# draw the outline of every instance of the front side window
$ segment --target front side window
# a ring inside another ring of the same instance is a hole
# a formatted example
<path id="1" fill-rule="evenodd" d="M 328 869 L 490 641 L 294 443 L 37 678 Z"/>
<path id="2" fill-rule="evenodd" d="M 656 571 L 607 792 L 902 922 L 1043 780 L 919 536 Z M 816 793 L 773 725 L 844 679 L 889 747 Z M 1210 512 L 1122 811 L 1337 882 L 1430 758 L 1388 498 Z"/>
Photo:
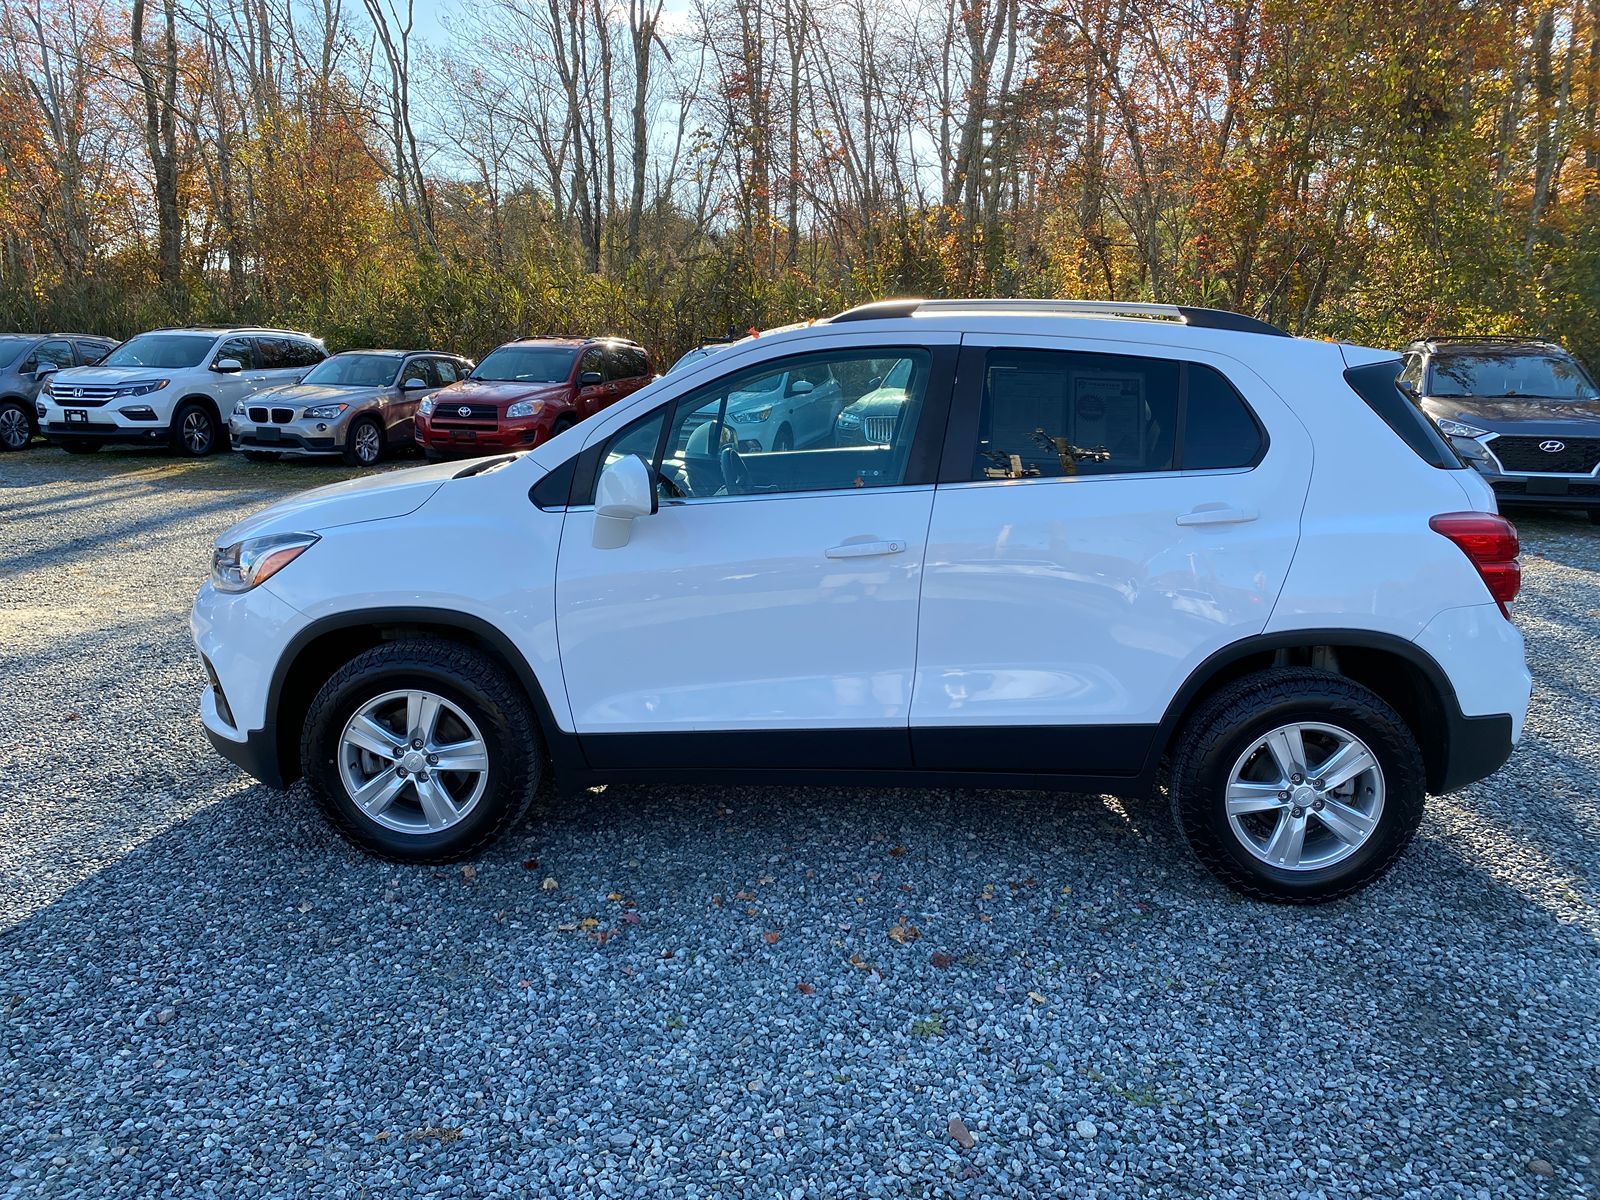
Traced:
<path id="1" fill-rule="evenodd" d="M 599 347 L 592 347 L 584 351 L 578 366 L 578 375 L 580 376 L 591 372 L 605 377 L 605 352 Z"/>
<path id="2" fill-rule="evenodd" d="M 1555 400 L 1588 400 L 1600 395 L 1600 391 L 1577 361 L 1567 355 L 1518 352 L 1485 352 L 1468 354 L 1450 354 L 1435 356 L 1432 362 L 1427 395 L 1435 397 L 1471 397 Z"/>
<path id="3" fill-rule="evenodd" d="M 254 351 L 251 339 L 246 337 L 228 339 L 222 344 L 213 360 L 214 364 L 226 359 L 232 359 L 240 363 L 242 368 L 246 370 L 252 369 L 254 358 Z"/>
<path id="4" fill-rule="evenodd" d="M 657 472 L 664 500 L 687 500 L 895 486 L 902 484 L 931 372 L 932 358 L 924 349 L 845 351 L 783 359 L 725 376 L 674 403 Z M 896 390 L 881 386 L 887 371 L 904 364 L 905 387 Z"/>
<path id="5" fill-rule="evenodd" d="M 977 445 L 971 479 L 1014 479 L 1174 470 L 1178 400 L 1178 363 L 1163 360 L 1087 353 L 1004 349 L 992 351 L 988 357 Z"/>
<path id="6" fill-rule="evenodd" d="M 101 365 L 116 367 L 137 367 L 171 369 L 190 368 L 200 365 L 214 343 L 214 336 L 206 334 L 151 333 L 137 336 L 123 343 L 106 356 Z M 249 346 L 245 341 L 243 353 L 236 356 L 248 367 L 250 360 Z"/>
<path id="7" fill-rule="evenodd" d="M 431 360 L 438 385 L 445 386 L 457 382 L 461 377 L 459 366 L 454 360 L 440 358 Z"/>
<path id="8" fill-rule="evenodd" d="M 418 358 L 408 361 L 397 383 L 403 387 L 409 380 L 416 379 L 421 381 L 431 387 L 433 382 L 430 376 L 428 360 Z"/>
<path id="9" fill-rule="evenodd" d="M 42 344 L 36 352 L 36 369 L 38 364 L 51 363 L 60 368 L 66 368 L 74 365 L 74 355 L 70 343 L 63 341 L 49 341 Z"/>

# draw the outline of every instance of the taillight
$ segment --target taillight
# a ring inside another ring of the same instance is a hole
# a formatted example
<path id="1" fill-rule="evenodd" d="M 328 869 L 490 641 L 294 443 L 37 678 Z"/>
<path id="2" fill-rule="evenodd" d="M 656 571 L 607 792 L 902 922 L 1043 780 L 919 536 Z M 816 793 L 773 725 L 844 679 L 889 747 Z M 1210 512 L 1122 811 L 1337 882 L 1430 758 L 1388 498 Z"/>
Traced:
<path id="1" fill-rule="evenodd" d="M 1510 521 L 1496 514 L 1477 512 L 1457 512 L 1431 517 L 1430 527 L 1456 544 L 1474 565 L 1504 615 L 1510 616 L 1505 606 L 1518 595 L 1521 578 L 1518 556 L 1520 547 L 1517 531 Z"/>

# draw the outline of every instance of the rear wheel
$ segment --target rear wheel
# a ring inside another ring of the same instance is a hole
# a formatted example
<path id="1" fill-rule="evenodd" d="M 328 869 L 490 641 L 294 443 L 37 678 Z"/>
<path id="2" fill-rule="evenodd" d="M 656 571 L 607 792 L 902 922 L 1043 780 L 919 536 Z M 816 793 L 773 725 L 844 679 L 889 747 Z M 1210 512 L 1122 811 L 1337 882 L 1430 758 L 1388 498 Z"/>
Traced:
<path id="1" fill-rule="evenodd" d="M 33 436 L 32 423 L 27 410 L 20 402 L 12 401 L 0 402 L 0 452 L 20 450 L 28 445 Z"/>
<path id="2" fill-rule="evenodd" d="M 203 457 L 212 453 L 217 445 L 217 420 L 206 405 L 191 401 L 181 406 L 174 417 L 172 428 L 172 445 L 174 450 L 187 457 Z"/>
<path id="3" fill-rule="evenodd" d="M 370 467 L 380 462 L 384 454 L 384 441 L 382 428 L 376 417 L 362 416 L 353 421 L 347 431 L 343 457 L 347 463 L 354 466 Z"/>
<path id="4" fill-rule="evenodd" d="M 360 654 L 334 674 L 317 694 L 306 719 L 301 749 L 303 771 L 324 812 L 347 837 L 373 853 L 405 862 L 441 862 L 473 855 L 512 825 L 525 811 L 546 772 L 537 722 L 520 687 L 497 663 L 473 649 L 438 638 L 411 638 L 383 644 Z"/>
<path id="5" fill-rule="evenodd" d="M 1409 843 L 1422 817 L 1425 789 L 1422 755 L 1413 735 L 1398 714 L 1375 693 L 1343 677 L 1313 670 L 1277 669 L 1237 680 L 1204 703 L 1182 731 L 1173 760 L 1170 790 L 1176 825 L 1200 861 L 1232 888 L 1255 898 L 1315 904 L 1348 895 L 1385 873 Z"/>
<path id="6" fill-rule="evenodd" d="M 785 423 L 777 432 L 774 438 L 773 447 L 773 452 L 785 452 L 793 449 L 794 445 L 793 433 L 790 427 Z"/>

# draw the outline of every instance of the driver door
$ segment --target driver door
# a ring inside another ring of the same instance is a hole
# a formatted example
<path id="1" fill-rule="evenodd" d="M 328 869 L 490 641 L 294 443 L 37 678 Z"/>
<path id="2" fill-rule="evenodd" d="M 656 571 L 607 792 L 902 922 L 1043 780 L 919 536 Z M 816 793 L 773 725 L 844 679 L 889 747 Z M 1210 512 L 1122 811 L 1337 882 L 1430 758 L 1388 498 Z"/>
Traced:
<path id="1" fill-rule="evenodd" d="M 944 345 L 850 348 L 739 369 L 596 439 L 587 451 L 564 526 L 557 575 L 557 639 L 576 730 L 592 766 L 795 767 L 824 765 L 881 770 L 909 765 L 909 718 L 924 545 L 956 354 L 954 336 Z M 871 363 L 911 358 L 914 410 L 894 445 L 741 453 L 727 414 L 728 397 L 803 363 L 831 362 L 864 382 L 881 371 Z M 630 453 L 646 459 L 657 479 L 659 511 L 633 520 L 627 544 L 609 550 L 594 546 L 593 476 Z"/>

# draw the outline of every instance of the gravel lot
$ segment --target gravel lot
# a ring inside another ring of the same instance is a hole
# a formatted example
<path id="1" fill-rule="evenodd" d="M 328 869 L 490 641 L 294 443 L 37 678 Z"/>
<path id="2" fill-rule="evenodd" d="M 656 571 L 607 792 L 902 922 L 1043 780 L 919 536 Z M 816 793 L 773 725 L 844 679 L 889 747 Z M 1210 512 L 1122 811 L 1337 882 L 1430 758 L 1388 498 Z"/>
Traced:
<path id="1" fill-rule="evenodd" d="M 1592 1196 L 1600 1186 L 1600 531 L 1574 515 L 1524 516 L 1524 604 L 1537 682 L 1528 738 L 1499 777 L 1432 805 L 1419 842 L 1389 879 L 1356 898 L 1311 912 L 1237 902 L 1182 855 L 1161 803 L 1012 793 L 609 789 L 561 802 L 468 869 L 410 869 L 363 859 L 327 831 L 304 797 L 255 787 L 210 751 L 193 710 L 202 679 L 185 621 L 214 536 L 233 519 L 287 492 L 347 474 L 324 463 L 185 462 L 124 452 L 81 458 L 42 448 L 0 458 L 0 1037 L 0 1196 L 1154 1196 Z"/>

